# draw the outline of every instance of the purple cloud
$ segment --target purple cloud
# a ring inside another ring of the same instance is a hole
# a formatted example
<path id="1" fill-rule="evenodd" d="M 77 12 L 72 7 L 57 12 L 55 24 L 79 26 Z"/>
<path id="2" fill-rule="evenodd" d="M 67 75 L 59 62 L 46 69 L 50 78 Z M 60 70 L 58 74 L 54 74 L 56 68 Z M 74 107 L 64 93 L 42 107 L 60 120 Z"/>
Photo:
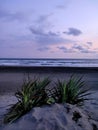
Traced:
<path id="1" fill-rule="evenodd" d="M 29 29 L 32 34 L 32 35 L 34 42 L 38 44 L 42 44 L 46 46 L 53 44 L 68 43 L 74 43 L 74 41 L 72 40 L 63 38 L 60 34 L 61 33 L 51 31 L 52 24 L 50 23 L 48 19 L 52 14 L 47 14 L 49 15 L 43 15 L 39 16 L 35 22 Z"/>
<path id="2" fill-rule="evenodd" d="M 57 5 L 56 8 L 61 10 L 66 8 L 66 6 L 64 5 Z"/>
<path id="3" fill-rule="evenodd" d="M 88 45 L 92 46 L 93 43 L 91 42 L 87 42 Z"/>
<path id="4" fill-rule="evenodd" d="M 57 47 L 58 49 L 63 51 L 65 53 L 74 53 L 75 52 L 72 48 L 68 49 L 67 47 L 63 46 L 59 47 Z"/>
<path id="5" fill-rule="evenodd" d="M 68 28 L 70 29 L 66 32 L 62 32 L 68 35 L 78 36 L 82 34 L 82 31 L 78 29 L 74 28 Z"/>
<path id="6" fill-rule="evenodd" d="M 42 47 L 37 49 L 39 50 L 37 51 L 47 51 L 51 49 L 48 47 Z"/>
<path id="7" fill-rule="evenodd" d="M 12 12 L 4 10 L 1 10 L 0 8 L 0 20 L 7 21 L 7 22 L 10 21 L 17 21 L 15 20 L 19 21 L 23 21 L 27 19 L 26 14 L 25 14 L 22 12 Z"/>
<path id="8" fill-rule="evenodd" d="M 78 51 L 82 53 L 96 53 L 96 51 L 94 50 L 90 50 L 90 49 L 80 45 L 74 45 L 72 48 L 77 50 Z"/>
<path id="9" fill-rule="evenodd" d="M 61 36 L 54 32 L 50 31 L 47 32 L 42 29 L 31 27 L 33 28 L 30 28 L 31 33 L 33 34 L 34 40 L 36 43 L 41 44 L 47 45 L 54 44 L 67 43 L 73 43 L 74 41 L 69 39 L 65 39 L 61 37 Z"/>

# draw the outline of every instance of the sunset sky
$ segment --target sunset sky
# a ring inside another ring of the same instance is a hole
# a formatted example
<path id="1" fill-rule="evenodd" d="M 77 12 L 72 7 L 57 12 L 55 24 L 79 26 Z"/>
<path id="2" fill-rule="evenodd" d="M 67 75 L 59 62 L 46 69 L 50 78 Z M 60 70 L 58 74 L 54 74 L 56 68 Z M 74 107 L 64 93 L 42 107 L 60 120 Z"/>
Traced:
<path id="1" fill-rule="evenodd" d="M 0 0 L 0 58 L 98 58 L 98 0 Z"/>

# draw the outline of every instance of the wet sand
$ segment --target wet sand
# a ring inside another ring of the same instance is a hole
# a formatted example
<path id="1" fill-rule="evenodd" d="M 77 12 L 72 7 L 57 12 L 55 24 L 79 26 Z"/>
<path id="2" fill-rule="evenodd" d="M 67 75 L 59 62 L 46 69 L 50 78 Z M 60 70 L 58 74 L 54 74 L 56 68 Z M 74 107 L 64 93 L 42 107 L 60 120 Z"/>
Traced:
<path id="1" fill-rule="evenodd" d="M 90 87 L 94 90 L 98 90 L 98 68 L 86 68 L 82 67 L 84 68 L 78 67 L 6 67 L 2 66 L 1 68 L 0 66 L 0 95 L 2 94 L 15 92 L 18 89 L 20 89 L 24 81 L 28 76 L 32 79 L 35 77 L 43 78 L 45 77 L 49 77 L 52 81 L 56 81 L 57 79 L 64 80 L 68 80 L 72 74 L 76 75 L 76 77 L 83 76 L 83 80 L 85 81 L 85 86 Z"/>

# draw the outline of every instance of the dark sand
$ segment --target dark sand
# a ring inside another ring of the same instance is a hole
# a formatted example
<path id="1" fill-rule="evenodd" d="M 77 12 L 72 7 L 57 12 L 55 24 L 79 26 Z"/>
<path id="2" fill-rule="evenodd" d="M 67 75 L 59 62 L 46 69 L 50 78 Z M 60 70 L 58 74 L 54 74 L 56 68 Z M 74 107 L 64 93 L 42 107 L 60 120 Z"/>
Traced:
<path id="1" fill-rule="evenodd" d="M 85 81 L 87 87 L 90 87 L 95 90 L 98 90 L 98 68 L 86 68 L 82 67 L 84 68 L 78 67 L 79 68 L 73 67 L 0 67 L 0 94 L 10 93 L 14 92 L 21 87 L 25 78 L 29 75 L 31 79 L 35 77 L 39 77 L 41 78 L 48 77 L 53 80 L 51 81 L 56 81 L 58 79 L 65 80 L 63 79 L 68 80 L 72 74 L 76 75 L 77 77 L 79 76 L 83 76 L 83 80 Z"/>
<path id="2" fill-rule="evenodd" d="M 1 68 L 0 66 L 0 119 L 5 112 L 6 108 L 8 108 L 8 105 L 16 102 L 16 98 L 14 97 L 14 93 L 18 90 L 16 89 L 20 89 L 23 83 L 24 79 L 25 79 L 29 76 L 32 80 L 34 77 L 38 77 L 42 79 L 45 77 L 49 77 L 52 81 L 56 81 L 57 79 L 64 80 L 68 80 L 72 74 L 76 75 L 76 77 L 83 76 L 83 80 L 85 81 L 85 87 L 91 87 L 93 92 L 94 91 L 97 93 L 91 96 L 93 97 L 95 96 L 96 101 L 91 102 L 91 104 L 87 105 L 87 109 L 90 108 L 88 109 L 92 108 L 91 109 L 92 114 L 94 111 L 94 119 L 96 115 L 98 120 L 98 68 L 94 68 L 76 67 L 10 67 L 12 66 L 6 67 L 2 66 Z"/>

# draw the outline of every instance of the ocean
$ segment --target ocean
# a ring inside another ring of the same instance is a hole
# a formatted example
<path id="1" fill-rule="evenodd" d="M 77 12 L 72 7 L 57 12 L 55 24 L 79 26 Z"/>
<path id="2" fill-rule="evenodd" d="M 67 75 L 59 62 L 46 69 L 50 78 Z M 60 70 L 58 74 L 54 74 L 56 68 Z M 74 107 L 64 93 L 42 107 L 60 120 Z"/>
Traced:
<path id="1" fill-rule="evenodd" d="M 32 66 L 30 67 L 39 66 L 45 66 L 49 67 L 47 66 L 52 67 L 50 66 L 55 67 L 98 67 L 98 59 L 0 59 L 0 66 Z"/>

